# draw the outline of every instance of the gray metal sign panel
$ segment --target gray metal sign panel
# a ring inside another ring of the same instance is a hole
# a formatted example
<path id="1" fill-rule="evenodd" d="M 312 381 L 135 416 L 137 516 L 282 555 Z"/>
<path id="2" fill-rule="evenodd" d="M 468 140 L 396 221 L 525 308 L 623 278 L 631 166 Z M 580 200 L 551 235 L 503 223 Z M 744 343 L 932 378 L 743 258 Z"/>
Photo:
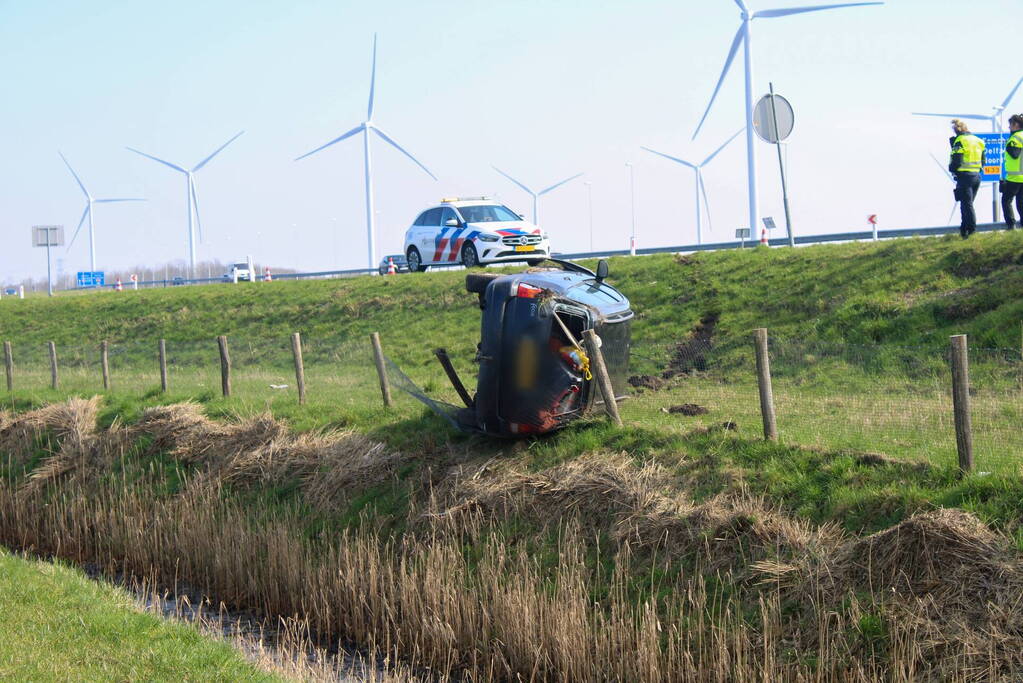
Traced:
<path id="1" fill-rule="evenodd" d="M 753 126 L 758 136 L 765 141 L 773 144 L 788 138 L 794 127 L 794 112 L 790 103 L 782 96 L 775 94 L 773 96 L 769 94 L 762 97 L 754 107 L 753 118 Z M 775 121 L 775 112 L 777 116 L 777 125 Z"/>
<path id="2" fill-rule="evenodd" d="M 64 245 L 64 229 L 62 225 L 56 225 L 54 226 L 33 226 L 32 231 L 32 239 L 34 247 L 52 247 Z"/>

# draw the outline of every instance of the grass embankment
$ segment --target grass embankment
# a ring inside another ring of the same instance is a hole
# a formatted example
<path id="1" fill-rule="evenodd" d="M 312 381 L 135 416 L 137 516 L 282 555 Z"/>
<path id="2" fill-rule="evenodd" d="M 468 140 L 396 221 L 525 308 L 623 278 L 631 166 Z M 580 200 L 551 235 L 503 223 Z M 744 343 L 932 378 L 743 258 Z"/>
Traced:
<path id="1" fill-rule="evenodd" d="M 148 339 L 144 345 L 122 344 L 114 364 L 114 391 L 88 406 L 70 404 L 0 419 L 8 506 L 0 517 L 4 536 L 82 561 L 95 558 L 137 571 L 183 571 L 198 585 L 271 614 L 302 614 L 325 636 L 347 636 L 444 671 L 462 668 L 482 679 L 498 677 L 661 680 L 712 671 L 725 678 L 911 679 L 922 671 L 945 679 L 1003 673 L 1016 667 L 1018 607 L 1010 598 L 1021 584 L 1018 451 L 1005 453 L 999 475 L 957 478 L 951 463 L 946 388 L 936 377 L 948 334 L 966 332 L 985 346 L 1015 346 L 1023 304 L 1018 297 L 1023 241 L 1019 235 L 984 235 L 965 243 L 946 239 L 614 260 L 611 274 L 636 308 L 636 372 L 647 376 L 644 393 L 625 405 L 626 429 L 588 421 L 550 438 L 514 445 L 454 437 L 443 423 L 406 399 L 393 411 L 380 410 L 364 336 L 379 329 L 390 354 L 431 392 L 447 395 L 428 349 L 445 344 L 469 371 L 479 314 L 458 273 L 111 294 L 0 305 L 0 329 L 23 349 L 50 339 Z M 759 442 L 747 334 L 761 325 L 794 342 L 774 347 L 783 445 Z M 977 403 L 991 402 L 991 450 L 1018 434 L 1017 367 L 995 360 L 978 368 Z M 287 334 L 297 329 L 309 339 L 310 405 L 266 387 L 288 377 Z M 213 336 L 231 334 L 242 381 L 238 398 L 220 400 Z M 42 391 L 43 373 L 14 395 L 19 411 L 72 393 L 94 393 L 98 376 L 92 367 L 59 392 Z M 184 350 L 168 397 L 151 391 L 157 337 Z M 705 416 L 683 417 L 660 412 L 685 401 L 709 408 Z M 158 408 L 191 396 L 202 406 Z M 220 550 L 214 559 L 202 551 L 213 537 Z M 64 495 L 56 509 L 42 507 L 58 491 Z"/>
<path id="2" fill-rule="evenodd" d="M 281 680 L 248 664 L 239 652 L 225 642 L 213 640 L 187 625 L 169 623 L 160 617 L 139 612 L 129 594 L 90 579 L 79 570 L 60 564 L 19 558 L 0 548 L 0 676 L 4 680 L 58 681 L 63 680 L 235 681 L 240 680 L 266 681 Z"/>

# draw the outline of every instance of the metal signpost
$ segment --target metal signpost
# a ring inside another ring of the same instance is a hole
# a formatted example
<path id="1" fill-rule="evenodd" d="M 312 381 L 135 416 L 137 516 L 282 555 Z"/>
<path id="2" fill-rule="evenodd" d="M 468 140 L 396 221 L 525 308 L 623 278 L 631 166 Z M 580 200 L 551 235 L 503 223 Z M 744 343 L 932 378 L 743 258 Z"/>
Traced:
<path id="1" fill-rule="evenodd" d="M 753 126 L 758 136 L 766 142 L 776 145 L 780 171 L 789 246 L 795 246 L 788 200 L 786 178 L 781 148 L 781 142 L 788 138 L 794 128 L 794 112 L 791 105 L 785 98 L 774 94 L 772 82 L 769 86 L 769 94 L 761 98 L 755 106 L 753 114 Z"/>
<path id="2" fill-rule="evenodd" d="M 735 232 L 735 237 L 741 241 L 740 248 L 744 248 L 745 239 L 746 240 L 750 238 L 750 228 L 738 228 Z"/>
<path id="3" fill-rule="evenodd" d="M 53 297 L 52 270 L 51 247 L 60 246 L 64 246 L 64 229 L 62 225 L 54 226 L 33 226 L 32 231 L 33 247 L 46 247 L 47 253 L 47 265 L 48 295 Z"/>
<path id="4" fill-rule="evenodd" d="M 998 183 L 1004 179 L 1002 164 L 1003 160 L 1004 147 L 1009 136 L 1005 133 L 978 133 L 975 135 L 983 140 L 986 146 L 980 181 L 985 182 L 992 182 L 992 196 L 993 222 L 999 222 Z"/>
<path id="5" fill-rule="evenodd" d="M 871 225 L 873 237 L 873 241 L 877 242 L 878 238 L 877 231 L 877 226 L 878 222 L 876 214 L 870 214 L 867 219 L 869 224 Z"/>

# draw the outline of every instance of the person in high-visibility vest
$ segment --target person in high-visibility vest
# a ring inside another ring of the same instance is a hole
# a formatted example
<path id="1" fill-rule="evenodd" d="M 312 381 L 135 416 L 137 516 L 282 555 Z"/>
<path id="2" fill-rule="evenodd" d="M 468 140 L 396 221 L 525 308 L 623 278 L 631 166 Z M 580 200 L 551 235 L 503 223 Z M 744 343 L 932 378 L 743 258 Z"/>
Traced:
<path id="1" fill-rule="evenodd" d="M 982 170 L 985 148 L 984 142 L 970 132 L 966 123 L 959 119 L 952 119 L 952 125 L 955 135 L 949 139 L 952 148 L 949 169 L 954 174 L 956 181 L 954 196 L 960 204 L 962 220 L 959 234 L 965 239 L 976 230 L 976 216 L 973 205 L 975 197 L 980 187 L 980 175 Z"/>
<path id="2" fill-rule="evenodd" d="M 1009 117 L 1009 127 L 1011 135 L 1006 143 L 1004 151 L 1003 167 L 1005 171 L 1005 179 L 1000 182 L 1002 208 L 1007 230 L 1012 230 L 1023 222 L 1023 114 L 1017 114 Z M 1015 215 L 1012 207 L 1014 200 L 1016 208 Z"/>

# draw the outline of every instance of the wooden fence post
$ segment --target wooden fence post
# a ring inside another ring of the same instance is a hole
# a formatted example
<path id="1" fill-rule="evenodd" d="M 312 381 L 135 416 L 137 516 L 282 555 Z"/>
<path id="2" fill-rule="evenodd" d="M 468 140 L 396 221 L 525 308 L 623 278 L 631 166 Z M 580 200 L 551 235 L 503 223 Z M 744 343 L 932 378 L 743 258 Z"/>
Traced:
<path id="1" fill-rule="evenodd" d="M 292 348 L 295 366 L 296 378 L 298 393 L 299 404 L 305 404 L 306 400 L 306 392 L 301 342 L 300 333 L 297 332 L 292 334 Z"/>
<path id="2" fill-rule="evenodd" d="M 768 346 L 768 332 L 766 328 L 758 328 L 754 332 L 759 393 L 760 404 L 762 416 L 764 437 L 768 440 L 776 441 L 778 437 L 771 379 Z"/>
<path id="3" fill-rule="evenodd" d="M 973 453 L 972 430 L 970 407 L 968 356 L 967 335 L 953 335 L 951 339 L 951 363 L 953 386 L 953 402 L 956 437 L 959 466 L 961 474 L 967 474 L 973 470 Z"/>
<path id="4" fill-rule="evenodd" d="M 220 354 L 222 383 L 222 393 L 224 397 L 231 397 L 231 378 L 230 380 L 231 364 L 228 346 L 228 341 L 226 336 L 220 334 L 217 339 Z"/>
<path id="5" fill-rule="evenodd" d="M 379 333 L 373 331 L 371 338 L 373 348 L 375 363 L 378 374 L 383 400 L 385 407 L 391 407 L 393 403 L 391 395 L 389 383 L 386 372 L 384 357 L 380 340 Z"/>
<path id="6" fill-rule="evenodd" d="M 616 399 L 597 336 L 592 329 L 586 329 L 583 334 L 592 371 L 602 395 L 606 412 L 617 426 L 622 427 L 623 423 L 618 410 Z"/>
<path id="7" fill-rule="evenodd" d="M 6 381 L 8 392 L 13 391 L 13 359 L 12 346 L 10 341 L 5 341 L 4 344 Z"/>
<path id="8" fill-rule="evenodd" d="M 51 373 L 51 388 L 55 390 L 58 389 L 58 370 L 56 349 L 55 342 L 49 340 L 48 345 Z"/>
<path id="9" fill-rule="evenodd" d="M 160 339 L 158 348 L 161 384 L 161 392 L 166 393 L 168 389 L 168 377 L 166 355 L 166 345 L 164 339 Z"/>
<path id="10" fill-rule="evenodd" d="M 101 363 L 103 386 L 104 390 L 109 390 L 110 386 L 109 366 L 108 357 L 108 341 L 102 340 L 100 346 Z"/>

